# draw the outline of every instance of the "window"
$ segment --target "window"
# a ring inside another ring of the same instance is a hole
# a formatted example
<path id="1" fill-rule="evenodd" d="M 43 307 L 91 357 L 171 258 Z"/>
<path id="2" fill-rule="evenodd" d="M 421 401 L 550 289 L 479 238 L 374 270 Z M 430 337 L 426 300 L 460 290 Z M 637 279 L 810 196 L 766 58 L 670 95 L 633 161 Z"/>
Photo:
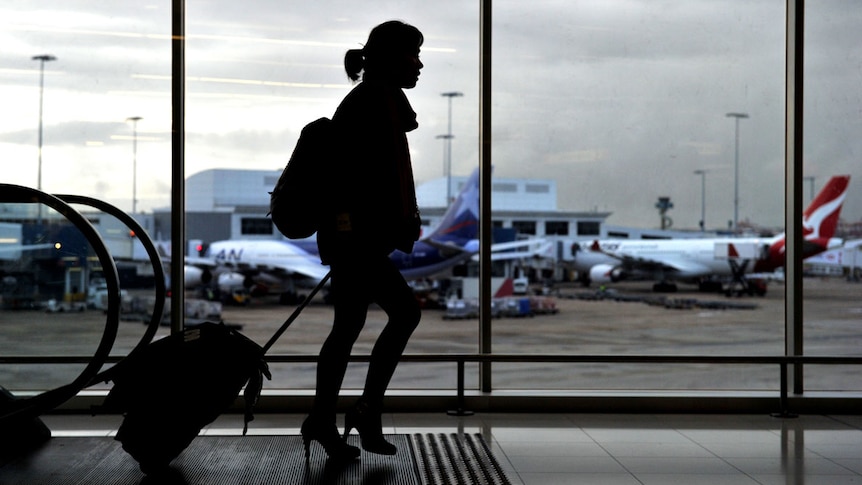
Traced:
<path id="1" fill-rule="evenodd" d="M 244 235 L 270 235 L 274 234 L 274 226 L 270 218 L 246 218 L 241 219 L 241 233 Z"/>
<path id="2" fill-rule="evenodd" d="M 536 235 L 536 221 L 516 221 L 518 220 L 512 222 L 512 226 L 516 231 L 520 235 Z"/>
<path id="3" fill-rule="evenodd" d="M 558 235 L 563 236 L 569 234 L 569 221 L 545 221 L 545 235 Z"/>
<path id="4" fill-rule="evenodd" d="M 675 230 L 699 230 L 701 185 L 695 169 L 706 169 L 706 228 L 734 213 L 735 120 L 726 113 L 746 112 L 750 118 L 739 120 L 740 195 L 738 212 L 770 227 L 783 227 L 785 34 L 785 1 L 725 4 L 679 1 L 671 5 L 642 2 L 635 8 L 616 8 L 604 3 L 570 3 L 540 0 L 528 3 L 508 2 L 494 4 L 493 138 L 494 171 L 510 177 L 555 179 L 560 206 L 571 211 L 603 206 L 612 211 L 611 225 L 649 230 L 660 229 L 655 199 L 669 194 L 676 203 L 667 213 Z M 577 311 L 577 332 L 565 324 L 539 333 L 549 337 L 540 343 L 532 325 L 493 320 L 495 353 L 542 351 L 625 355 L 648 354 L 703 354 L 780 355 L 784 350 L 784 302 L 781 287 L 772 288 L 754 313 L 735 312 L 735 323 L 706 322 L 694 312 L 675 322 L 667 312 L 642 303 L 643 308 L 632 312 L 628 303 L 597 303 Z M 567 389 L 774 389 L 776 374 L 751 366 L 709 371 L 692 366 L 517 365 L 494 364 L 493 389 L 512 389 L 557 387 Z M 604 286 L 639 297 L 652 296 L 653 278 L 609 281 Z M 697 293 L 698 286 L 677 282 L 681 296 L 707 301 L 722 295 Z M 516 221 L 513 225 L 523 234 L 535 234 L 529 223 Z M 597 235 L 596 226 L 578 225 L 578 235 Z M 608 270 L 620 264 L 613 260 L 603 263 Z M 626 276 L 626 269 L 618 267 L 614 277 Z M 757 345 L 751 345 L 751 332 L 757 333 Z M 757 313 L 759 322 L 748 321 Z M 592 256 L 586 250 L 577 257 Z"/>
<path id="5" fill-rule="evenodd" d="M 600 235 L 600 223 L 593 221 L 578 221 L 577 226 L 577 234 L 580 236 L 589 236 Z"/>
<path id="6" fill-rule="evenodd" d="M 427 34 L 422 56 L 426 65 L 418 87 L 406 94 L 420 114 L 420 129 L 409 134 L 417 182 L 440 177 L 441 127 L 451 125 L 451 173 L 464 177 L 476 166 L 480 99 L 491 105 L 494 177 L 555 181 L 559 208 L 569 212 L 595 208 L 612 213 L 609 236 L 642 239 L 641 232 L 659 229 L 655 198 L 669 195 L 676 204 L 667 214 L 675 232 L 725 234 L 738 227 L 779 234 L 784 227 L 785 67 L 785 2 L 634 1 L 624 9 L 604 2 L 495 2 L 493 6 L 493 92 L 479 92 L 479 1 L 348 5 L 320 3 L 299 12 L 275 4 L 252 10 L 226 0 L 219 8 L 188 1 L 186 16 L 185 177 L 215 168 L 269 171 L 282 168 L 301 129 L 309 120 L 331 115 L 351 86 L 340 65 L 346 47 L 362 45 L 370 28 L 384 18 L 409 18 Z M 40 3 L 38 13 L 29 2 L 8 2 L 1 7 L 6 45 L 17 46 L 2 71 L 0 158 L 22 169 L 6 173 L 4 182 L 91 195 L 146 218 L 155 209 L 171 206 L 171 6 L 165 0 L 141 4 L 48 1 Z M 733 323 L 698 312 L 671 311 L 645 303 L 593 302 L 578 308 L 576 324 L 561 318 L 538 331 L 523 320 L 493 319 L 493 351 L 530 353 L 708 355 L 781 355 L 787 339 L 785 304 L 780 287 L 770 282 L 765 297 L 730 301 L 756 304 L 756 310 L 732 309 Z M 856 173 L 862 140 L 858 135 L 862 77 L 857 47 L 861 21 L 840 2 L 825 0 L 806 6 L 804 159 L 805 203 L 833 174 Z M 493 365 L 494 389 L 751 390 L 776 389 L 776 371 L 759 366 Z M 84 287 L 97 286 L 98 267 L 88 276 L 83 252 L 58 256 L 44 248 L 31 254 L 18 251 L 0 252 L 4 314 L 22 318 L 8 306 L 31 305 L 22 295 L 39 294 L 38 302 L 80 302 Z M 859 355 L 855 323 L 826 316 L 858 314 L 856 303 L 837 303 L 829 297 L 856 292 L 839 278 L 805 279 L 804 353 L 822 355 Z M 5 354 L 86 355 L 102 322 L 98 312 L 66 313 L 50 319 L 81 326 L 73 347 L 20 340 L 4 325 Z M 34 214 L 1 204 L 0 245 L 12 240 L 37 245 L 68 229 L 55 213 Z M 420 327 L 407 352 L 478 352 L 479 328 L 471 322 L 453 329 L 443 346 L 432 330 Z M 63 383 L 79 369 L 76 365 L 46 365 L 38 380 L 27 366 L 3 365 L 0 383 L 12 389 L 40 389 Z M 242 236 L 275 236 L 266 212 L 267 197 L 257 178 L 239 201 L 248 210 L 238 223 Z M 859 390 L 858 368 L 805 366 L 805 381 L 815 390 Z M 422 365 L 425 386 L 451 388 L 456 380 L 450 364 Z M 859 197 L 845 199 L 841 238 L 859 239 Z M 236 217 L 195 214 L 185 227 L 204 234 L 215 221 L 236 231 Z M 315 379 L 307 366 L 296 366 L 289 380 L 272 386 L 311 388 Z M 724 295 L 681 285 L 674 297 L 726 302 Z M 651 297 L 653 280 L 606 284 Z M 107 235 L 114 249 L 134 254 L 134 243 L 121 231 Z M 600 236 L 600 222 L 577 221 L 576 236 Z M 395 376 L 393 388 L 416 388 L 416 369 Z M 537 235 L 536 222 L 516 219 L 511 225 L 520 235 Z M 307 334 L 308 344 L 290 351 L 315 353 L 325 334 Z M 545 235 L 569 235 L 566 221 L 545 222 Z M 492 192 L 515 194 L 523 185 L 494 182 Z M 169 240 L 169 224 L 153 224 L 153 239 Z M 527 183 L 522 193 L 548 194 L 547 183 Z M 346 387 L 362 385 L 362 366 L 346 379 Z M 475 385 L 478 365 L 467 365 L 468 385 Z M 124 335 L 116 348 L 130 348 L 134 338 Z M 512 269 L 495 262 L 494 277 Z M 465 279 L 476 275 L 473 266 L 460 270 Z M 356 351 L 369 351 L 370 342 L 360 341 Z M 453 90 L 464 95 L 446 99 L 440 95 Z M 107 227 L 103 214 L 87 215 Z M 37 130 L 43 134 L 36 159 Z M 315 318 L 327 319 L 323 305 Z"/>
<path id="7" fill-rule="evenodd" d="M 802 327 L 802 352 L 811 355 L 859 356 L 859 348 L 854 342 L 852 325 L 842 321 L 830 322 L 827 315 L 858 312 L 859 305 L 847 298 L 852 294 L 858 295 L 858 284 L 849 283 L 862 266 L 862 255 L 853 241 L 861 238 L 860 223 L 862 212 L 852 198 L 858 200 L 858 170 L 846 170 L 844 164 L 854 158 L 846 151 L 856 144 L 855 140 L 862 100 L 851 86 L 862 84 L 862 63 L 848 60 L 860 58 L 854 37 L 858 36 L 860 25 L 858 15 L 849 16 L 836 9 L 836 1 L 806 3 L 805 54 L 805 124 L 804 143 L 805 165 L 803 169 L 802 199 L 804 207 L 828 184 L 831 176 L 851 174 L 850 186 L 839 217 L 847 224 L 839 224 L 837 236 L 845 241 L 845 245 L 804 260 L 809 270 L 833 275 L 806 277 L 803 284 L 804 320 Z M 805 366 L 804 389 L 814 391 L 859 390 L 862 386 L 859 370 L 843 366 Z"/>
<path id="8" fill-rule="evenodd" d="M 539 184 L 529 183 L 525 185 L 525 192 L 527 193 L 542 194 L 546 194 L 550 192 L 550 188 L 548 184 Z"/>

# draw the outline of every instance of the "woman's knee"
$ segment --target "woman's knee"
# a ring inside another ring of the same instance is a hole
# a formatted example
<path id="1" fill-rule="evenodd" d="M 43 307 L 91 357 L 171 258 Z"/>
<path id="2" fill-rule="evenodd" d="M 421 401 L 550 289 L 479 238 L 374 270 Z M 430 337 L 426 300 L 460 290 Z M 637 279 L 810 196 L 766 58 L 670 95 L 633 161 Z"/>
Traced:
<path id="1" fill-rule="evenodd" d="M 421 310 L 417 302 L 410 305 L 406 305 L 403 309 L 403 311 L 397 318 L 401 324 L 413 329 L 417 327 L 421 319 Z"/>

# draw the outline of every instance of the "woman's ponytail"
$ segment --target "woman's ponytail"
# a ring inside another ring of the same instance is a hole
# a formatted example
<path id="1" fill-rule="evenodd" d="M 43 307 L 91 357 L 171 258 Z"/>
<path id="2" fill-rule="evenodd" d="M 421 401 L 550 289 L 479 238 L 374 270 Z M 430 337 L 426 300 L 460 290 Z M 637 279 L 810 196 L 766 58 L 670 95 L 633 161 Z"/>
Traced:
<path id="1" fill-rule="evenodd" d="M 345 70 L 349 78 L 354 82 L 359 80 L 360 73 L 364 68 L 364 57 L 362 49 L 351 49 L 346 52 L 344 60 L 344 64 Z"/>

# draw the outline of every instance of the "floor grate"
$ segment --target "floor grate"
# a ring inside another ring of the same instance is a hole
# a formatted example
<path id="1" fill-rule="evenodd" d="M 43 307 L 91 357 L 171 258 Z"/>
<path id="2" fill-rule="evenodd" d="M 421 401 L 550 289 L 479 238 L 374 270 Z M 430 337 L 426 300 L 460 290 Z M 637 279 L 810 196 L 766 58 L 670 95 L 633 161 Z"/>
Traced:
<path id="1" fill-rule="evenodd" d="M 423 485 L 511 485 L 481 434 L 428 434 L 412 434 L 417 466 L 423 479 Z"/>

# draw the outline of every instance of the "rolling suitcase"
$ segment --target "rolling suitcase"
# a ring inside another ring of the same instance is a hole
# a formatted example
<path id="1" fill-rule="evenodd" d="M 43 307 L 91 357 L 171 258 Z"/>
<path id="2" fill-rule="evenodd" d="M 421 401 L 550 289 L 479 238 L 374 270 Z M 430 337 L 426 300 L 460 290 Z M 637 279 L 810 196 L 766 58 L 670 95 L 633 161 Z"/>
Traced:
<path id="1" fill-rule="evenodd" d="M 244 386 L 245 416 L 244 434 L 253 417 L 252 410 L 260 394 L 264 377 L 271 378 L 264 355 L 328 280 L 328 273 L 263 347 L 223 324 L 206 322 L 156 341 L 123 359 L 112 374 L 113 386 L 98 412 L 122 413 L 124 417 L 115 439 L 121 442 L 123 449 L 135 459 L 144 473 L 150 475 L 168 470 L 170 462 L 186 448 L 204 427 L 212 422 L 230 406 Z"/>

